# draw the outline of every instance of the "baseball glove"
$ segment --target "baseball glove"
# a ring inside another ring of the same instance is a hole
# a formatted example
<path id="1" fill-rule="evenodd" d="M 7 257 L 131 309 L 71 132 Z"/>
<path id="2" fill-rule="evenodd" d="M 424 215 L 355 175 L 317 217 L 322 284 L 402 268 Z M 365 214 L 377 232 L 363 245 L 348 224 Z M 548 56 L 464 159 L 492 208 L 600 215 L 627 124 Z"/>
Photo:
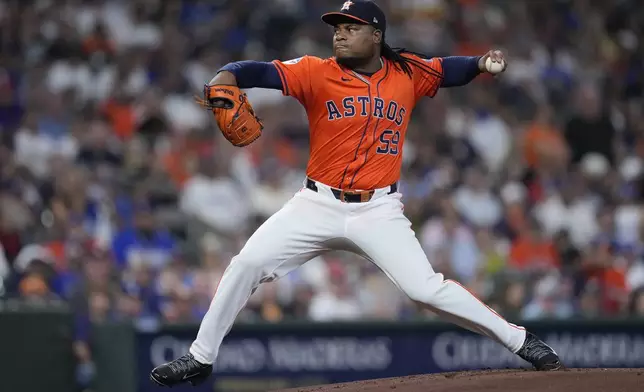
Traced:
<path id="1" fill-rule="evenodd" d="M 197 98 L 197 103 L 212 111 L 218 125 L 225 138 L 235 146 L 242 147 L 248 145 L 261 136 L 263 128 L 263 124 L 256 115 L 246 96 L 237 86 L 231 85 L 204 85 L 204 99 Z"/>

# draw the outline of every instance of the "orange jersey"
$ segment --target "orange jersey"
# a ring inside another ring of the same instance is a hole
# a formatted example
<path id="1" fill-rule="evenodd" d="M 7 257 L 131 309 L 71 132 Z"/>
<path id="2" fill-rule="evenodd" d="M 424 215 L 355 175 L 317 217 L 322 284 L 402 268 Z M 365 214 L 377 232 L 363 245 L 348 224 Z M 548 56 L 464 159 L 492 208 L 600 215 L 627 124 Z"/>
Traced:
<path id="1" fill-rule="evenodd" d="M 290 61 L 274 61 L 282 81 L 284 94 L 296 98 L 304 107 L 308 115 L 310 134 L 310 156 L 306 175 L 312 179 L 340 189 L 365 190 L 385 187 L 399 181 L 402 162 L 402 151 L 406 132 L 412 111 L 419 99 L 425 96 L 433 97 L 440 87 L 443 71 L 441 58 L 425 60 L 414 57 L 434 72 L 425 72 L 415 65 L 410 64 L 413 71 L 411 78 L 391 62 L 383 58 L 383 67 L 370 77 L 352 71 L 340 66 L 334 58 L 322 59 L 310 55 Z"/>

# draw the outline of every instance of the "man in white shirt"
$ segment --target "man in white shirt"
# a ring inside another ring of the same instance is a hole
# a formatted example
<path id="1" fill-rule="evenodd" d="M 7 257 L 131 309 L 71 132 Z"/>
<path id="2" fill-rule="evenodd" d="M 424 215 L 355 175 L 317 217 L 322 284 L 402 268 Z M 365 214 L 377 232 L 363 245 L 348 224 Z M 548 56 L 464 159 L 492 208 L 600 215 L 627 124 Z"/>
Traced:
<path id="1" fill-rule="evenodd" d="M 354 320 L 359 319 L 362 315 L 362 310 L 357 297 L 348 283 L 346 273 L 342 265 L 335 263 L 329 263 L 330 280 L 328 288 L 317 293 L 313 298 L 310 304 L 309 311 L 309 316 L 312 320 L 317 321 Z"/>
<path id="2" fill-rule="evenodd" d="M 498 223 L 502 217 L 502 207 L 498 198 L 490 191 L 482 172 L 480 168 L 470 168 L 466 175 L 465 184 L 458 189 L 454 196 L 454 204 L 458 212 L 470 223 L 479 227 L 491 227 Z"/>
<path id="3" fill-rule="evenodd" d="M 233 179 L 226 175 L 218 160 L 212 159 L 202 159 L 199 172 L 187 181 L 180 197 L 180 207 L 181 211 L 197 219 L 221 233 L 234 236 L 241 233 L 245 229 L 251 208 L 240 187 Z"/>

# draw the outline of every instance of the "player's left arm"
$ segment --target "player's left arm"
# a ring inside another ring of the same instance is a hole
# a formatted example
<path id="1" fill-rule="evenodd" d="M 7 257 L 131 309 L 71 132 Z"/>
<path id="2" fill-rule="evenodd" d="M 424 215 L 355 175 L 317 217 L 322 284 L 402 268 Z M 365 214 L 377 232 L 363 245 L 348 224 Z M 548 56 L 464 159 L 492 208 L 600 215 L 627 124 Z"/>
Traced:
<path id="1" fill-rule="evenodd" d="M 507 67 L 508 63 L 503 53 L 498 50 L 492 50 L 481 56 L 452 56 L 442 58 L 443 78 L 440 87 L 456 87 L 465 85 L 469 83 L 480 74 L 488 72 L 485 66 L 486 59 L 491 57 L 492 61 L 504 64 L 503 72 Z"/>
<path id="2" fill-rule="evenodd" d="M 487 72 L 485 65 L 486 60 L 491 57 L 493 61 L 504 62 L 506 68 L 508 63 L 501 51 L 494 50 L 489 52 L 482 56 L 458 56 L 440 57 L 425 59 L 421 62 L 416 62 L 420 67 L 420 72 L 414 72 L 414 81 L 417 99 L 424 96 L 434 97 L 440 88 L 445 88 L 463 86 L 469 83 L 480 74 Z"/>

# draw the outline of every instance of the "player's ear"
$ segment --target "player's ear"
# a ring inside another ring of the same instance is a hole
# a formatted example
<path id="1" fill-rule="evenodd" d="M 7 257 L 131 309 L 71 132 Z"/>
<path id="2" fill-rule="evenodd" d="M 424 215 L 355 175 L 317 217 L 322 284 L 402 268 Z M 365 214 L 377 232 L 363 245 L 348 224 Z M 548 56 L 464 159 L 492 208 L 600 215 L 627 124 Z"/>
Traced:
<path id="1" fill-rule="evenodd" d="M 373 37 L 375 45 L 376 44 L 381 44 L 382 40 L 382 33 L 381 31 L 376 29 L 375 31 L 374 29 L 374 33 Z"/>

